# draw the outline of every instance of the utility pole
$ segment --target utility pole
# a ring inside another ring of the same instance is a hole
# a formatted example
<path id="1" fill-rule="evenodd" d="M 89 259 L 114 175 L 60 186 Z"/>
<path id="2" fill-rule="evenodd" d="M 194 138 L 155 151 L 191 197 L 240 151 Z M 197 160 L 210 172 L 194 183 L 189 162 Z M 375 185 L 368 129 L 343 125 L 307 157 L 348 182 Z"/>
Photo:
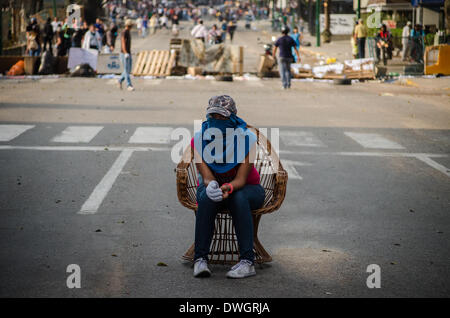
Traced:
<path id="1" fill-rule="evenodd" d="M 316 36 L 316 46 L 319 47 L 320 47 L 320 41 L 321 43 L 320 36 L 320 0 L 316 0 Z"/>
<path id="2" fill-rule="evenodd" d="M 2 44 L 3 40 L 2 36 L 3 32 L 2 27 L 3 23 L 2 18 L 2 13 L 3 9 L 0 5 L 0 56 L 3 55 L 2 52 L 3 48 Z"/>
<path id="3" fill-rule="evenodd" d="M 358 21 L 360 18 L 361 2 L 361 0 L 357 0 L 357 11 L 356 13 Z"/>
<path id="4" fill-rule="evenodd" d="M 52 1 L 53 5 L 53 14 L 55 18 L 57 16 L 56 1 L 56 0 L 54 0 Z"/>

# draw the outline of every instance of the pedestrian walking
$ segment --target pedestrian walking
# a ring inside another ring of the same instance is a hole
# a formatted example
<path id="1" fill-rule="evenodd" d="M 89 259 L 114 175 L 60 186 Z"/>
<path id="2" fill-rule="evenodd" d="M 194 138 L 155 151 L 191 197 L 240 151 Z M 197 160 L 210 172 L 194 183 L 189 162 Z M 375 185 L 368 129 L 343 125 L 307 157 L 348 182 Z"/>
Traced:
<path id="1" fill-rule="evenodd" d="M 298 56 L 298 62 L 300 62 L 300 55 L 295 42 L 289 35 L 289 28 L 285 26 L 282 30 L 282 36 L 275 42 L 273 50 L 273 57 L 276 57 L 276 53 L 278 48 L 279 48 L 278 66 L 282 83 L 282 88 L 286 89 L 290 88 L 291 84 L 291 69 L 290 67 L 293 60 L 292 48 Z"/>
<path id="2" fill-rule="evenodd" d="M 227 31 L 230 37 L 230 42 L 232 42 L 233 41 L 234 33 L 236 29 L 236 23 L 232 20 L 230 20 L 227 26 Z"/>
<path id="3" fill-rule="evenodd" d="M 362 19 L 358 19 L 358 24 L 355 28 L 355 42 L 357 43 L 358 49 L 358 58 L 360 59 L 365 58 L 365 46 L 367 34 L 367 29 Z"/>
<path id="4" fill-rule="evenodd" d="M 263 204 L 265 196 L 264 188 L 260 185 L 260 177 L 253 164 L 256 141 L 256 135 L 248 129 L 245 121 L 237 116 L 237 109 L 234 101 L 229 95 L 213 96 L 209 101 L 206 112 L 206 120 L 202 124 L 201 131 L 196 132 L 190 146 L 194 149 L 195 162 L 198 173 L 199 184 L 196 194 L 198 209 L 196 214 L 195 233 L 194 277 L 208 277 L 212 274 L 208 267 L 208 257 L 215 224 L 216 215 L 221 209 L 226 208 L 230 211 L 237 236 L 240 262 L 234 266 L 226 275 L 229 278 L 244 278 L 256 275 L 254 264 L 252 210 L 260 208 Z M 221 153 L 216 157 L 208 151 L 213 141 L 217 142 L 218 135 L 213 139 L 204 137 L 211 134 L 212 130 L 221 132 L 219 140 L 223 140 L 223 149 L 216 153 Z M 231 128 L 232 138 L 227 138 Z"/>
<path id="5" fill-rule="evenodd" d="M 208 34 L 208 32 L 206 28 L 203 24 L 203 20 L 199 20 L 198 24 L 192 29 L 191 34 L 195 39 L 199 39 L 203 41 L 204 43 L 207 38 Z"/>
<path id="6" fill-rule="evenodd" d="M 151 16 L 150 20 L 149 25 L 150 23 L 150 34 L 155 34 L 158 22 L 157 14 L 155 13 Z"/>
<path id="7" fill-rule="evenodd" d="M 297 50 L 299 50 L 300 46 L 300 44 L 302 36 L 299 32 L 298 28 L 296 27 L 294 27 L 293 31 L 290 35 L 294 41 L 296 45 Z M 294 62 L 298 63 L 299 62 L 299 58 L 298 57 L 295 53 L 294 48 L 292 50 L 294 58 Z"/>
<path id="8" fill-rule="evenodd" d="M 142 36 L 144 39 L 147 35 L 148 23 L 148 17 L 146 16 L 145 15 L 142 21 Z"/>
<path id="9" fill-rule="evenodd" d="M 128 19 L 125 23 L 125 28 L 121 34 L 121 52 L 120 57 L 123 67 L 123 72 L 118 82 L 120 89 L 122 89 L 122 83 L 125 79 L 127 83 L 127 91 L 134 91 L 134 87 L 132 85 L 130 76 L 132 64 L 131 49 L 131 36 L 130 32 L 132 28 L 132 21 Z"/>
<path id="10" fill-rule="evenodd" d="M 405 61 L 407 60 L 408 55 L 410 47 L 410 41 L 411 25 L 411 21 L 408 21 L 406 25 L 403 27 L 402 32 L 402 60 Z"/>

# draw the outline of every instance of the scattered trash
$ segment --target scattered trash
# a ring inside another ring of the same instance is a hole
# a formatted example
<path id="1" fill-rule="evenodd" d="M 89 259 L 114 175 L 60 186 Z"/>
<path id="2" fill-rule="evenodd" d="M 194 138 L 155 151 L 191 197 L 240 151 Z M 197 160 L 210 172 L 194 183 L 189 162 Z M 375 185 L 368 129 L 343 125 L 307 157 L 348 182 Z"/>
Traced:
<path id="1" fill-rule="evenodd" d="M 118 255 L 116 254 L 111 254 L 112 257 L 118 257 Z"/>
<path id="2" fill-rule="evenodd" d="M 158 261 L 157 266 L 164 267 L 169 266 L 165 263 L 163 262 L 159 262 Z"/>
<path id="3" fill-rule="evenodd" d="M 102 232 L 102 230 L 100 229 L 98 229 L 94 232 Z"/>

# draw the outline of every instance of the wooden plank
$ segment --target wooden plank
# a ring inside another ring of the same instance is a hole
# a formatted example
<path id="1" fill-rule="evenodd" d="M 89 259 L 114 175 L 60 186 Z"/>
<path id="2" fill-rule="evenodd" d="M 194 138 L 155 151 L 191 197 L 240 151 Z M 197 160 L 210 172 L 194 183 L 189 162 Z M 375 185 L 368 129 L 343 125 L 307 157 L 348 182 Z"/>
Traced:
<path id="1" fill-rule="evenodd" d="M 137 65 L 137 69 L 135 74 L 137 75 L 141 75 L 142 73 L 143 68 L 145 64 L 145 61 L 147 57 L 148 53 L 148 51 L 144 51 L 142 54 L 142 57 L 139 64 Z"/>
<path id="2" fill-rule="evenodd" d="M 157 64 L 157 60 L 158 62 L 160 56 L 162 52 L 162 51 L 156 51 L 155 57 L 149 72 L 149 75 L 154 75 Z"/>
<path id="3" fill-rule="evenodd" d="M 162 68 L 163 66 L 163 62 L 165 58 L 166 54 L 167 51 L 161 51 L 160 60 L 158 62 L 157 67 L 155 71 L 155 76 L 159 76 Z"/>
<path id="4" fill-rule="evenodd" d="M 149 54 L 147 58 L 145 67 L 143 71 L 143 75 L 149 75 L 149 71 L 152 64 L 153 58 L 154 60 L 155 50 L 152 50 Z"/>
<path id="5" fill-rule="evenodd" d="M 155 67 L 153 71 L 153 76 L 157 76 L 159 73 L 159 71 L 161 67 L 162 59 L 164 55 L 165 51 L 160 51 L 159 54 L 158 58 L 156 62 Z"/>
<path id="6" fill-rule="evenodd" d="M 139 67 L 140 64 L 143 58 L 144 52 L 139 52 L 138 55 L 137 60 L 134 66 L 133 72 L 131 72 L 135 75 L 137 75 Z"/>
<path id="7" fill-rule="evenodd" d="M 171 74 L 172 68 L 173 68 L 176 56 L 176 52 L 174 51 L 172 51 L 169 60 L 167 67 L 166 73 L 165 74 L 166 76 L 170 76 Z"/>
<path id="8" fill-rule="evenodd" d="M 165 51 L 164 54 L 164 56 L 161 67 L 158 73 L 158 76 L 164 76 L 166 72 L 168 61 L 169 61 L 170 53 L 169 51 Z"/>

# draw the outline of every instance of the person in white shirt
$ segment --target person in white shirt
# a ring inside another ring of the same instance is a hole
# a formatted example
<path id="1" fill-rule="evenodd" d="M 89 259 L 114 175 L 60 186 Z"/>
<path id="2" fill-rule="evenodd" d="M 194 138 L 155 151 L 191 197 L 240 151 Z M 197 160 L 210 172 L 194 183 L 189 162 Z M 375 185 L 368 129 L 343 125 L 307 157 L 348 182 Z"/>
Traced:
<path id="1" fill-rule="evenodd" d="M 201 39 L 204 43 L 208 36 L 208 32 L 207 28 L 203 25 L 203 20 L 199 20 L 199 23 L 192 29 L 191 34 L 195 39 Z"/>
<path id="2" fill-rule="evenodd" d="M 57 17 L 54 17 L 53 23 L 52 21 L 51 24 L 53 29 L 53 33 L 56 34 L 59 22 L 58 23 Z"/>
<path id="3" fill-rule="evenodd" d="M 160 18 L 160 24 L 161 30 L 164 26 L 164 28 L 168 29 L 168 22 L 169 22 L 167 17 L 164 13 Z"/>
<path id="4" fill-rule="evenodd" d="M 141 17 L 138 17 L 136 20 L 136 27 L 138 31 L 138 35 L 141 36 L 142 32 L 142 27 L 143 21 Z"/>
<path id="5" fill-rule="evenodd" d="M 85 33 L 83 42 L 82 47 L 84 49 L 95 49 L 99 51 L 100 52 L 101 51 L 102 43 L 100 34 L 95 30 L 95 28 L 94 24 L 89 25 L 89 30 Z"/>
<path id="6" fill-rule="evenodd" d="M 410 41 L 411 26 L 411 22 L 409 20 L 406 25 L 404 27 L 402 33 L 402 60 L 405 61 L 406 61 L 410 47 L 409 41 Z"/>

